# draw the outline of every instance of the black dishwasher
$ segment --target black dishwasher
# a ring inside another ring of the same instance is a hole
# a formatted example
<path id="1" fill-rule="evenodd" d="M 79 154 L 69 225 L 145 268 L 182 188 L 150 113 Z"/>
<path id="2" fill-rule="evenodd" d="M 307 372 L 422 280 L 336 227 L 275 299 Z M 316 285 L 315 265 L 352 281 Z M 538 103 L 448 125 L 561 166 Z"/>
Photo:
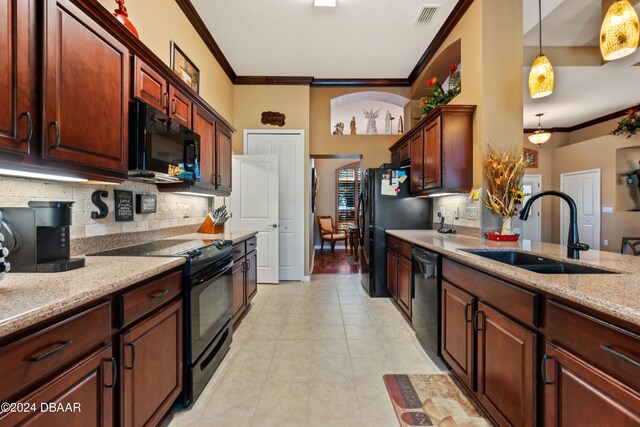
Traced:
<path id="1" fill-rule="evenodd" d="M 440 356 L 440 305 L 441 285 L 439 277 L 439 272 L 441 267 L 440 254 L 419 248 L 413 247 L 412 252 L 413 264 L 412 321 L 415 332 L 422 346 L 430 356 Z"/>

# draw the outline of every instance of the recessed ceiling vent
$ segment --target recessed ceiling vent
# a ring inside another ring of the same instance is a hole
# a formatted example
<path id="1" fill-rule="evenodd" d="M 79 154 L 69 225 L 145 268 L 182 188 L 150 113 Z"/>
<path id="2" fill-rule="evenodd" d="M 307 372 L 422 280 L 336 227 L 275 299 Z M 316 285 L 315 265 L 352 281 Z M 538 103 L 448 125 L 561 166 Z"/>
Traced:
<path id="1" fill-rule="evenodd" d="M 433 5 L 424 6 L 417 17 L 416 24 L 423 25 L 429 24 L 432 20 L 438 10 L 439 6 Z"/>

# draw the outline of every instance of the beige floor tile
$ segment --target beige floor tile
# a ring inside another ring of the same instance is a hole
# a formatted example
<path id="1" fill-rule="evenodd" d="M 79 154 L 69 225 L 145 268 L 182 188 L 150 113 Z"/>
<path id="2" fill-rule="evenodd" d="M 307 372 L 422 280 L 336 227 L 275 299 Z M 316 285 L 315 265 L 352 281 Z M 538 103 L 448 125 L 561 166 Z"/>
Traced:
<path id="1" fill-rule="evenodd" d="M 307 421 L 306 417 L 256 417 L 253 421 L 252 427 L 304 427 L 307 425 Z M 216 425 L 211 427 L 217 427 Z"/>
<path id="2" fill-rule="evenodd" d="M 312 340 L 279 340 L 274 357 L 281 359 L 311 359 L 313 349 L 312 344 Z"/>
<path id="3" fill-rule="evenodd" d="M 374 326 L 370 325 L 345 325 L 345 329 L 346 335 L 348 339 L 371 339 L 373 338 L 378 339 L 378 331 Z"/>
<path id="4" fill-rule="evenodd" d="M 383 375 L 393 373 L 388 359 L 379 359 L 363 358 L 361 359 L 351 358 L 352 372 L 356 385 L 363 382 L 370 382 L 377 381 L 382 382 Z"/>
<path id="5" fill-rule="evenodd" d="M 257 318 L 254 325 L 280 325 L 284 324 L 285 319 L 286 315 L 285 313 L 266 313 L 262 312 Z"/>
<path id="6" fill-rule="evenodd" d="M 354 304 L 358 305 L 359 304 L 363 304 L 363 301 L 360 296 L 354 295 L 341 295 L 339 299 L 340 299 L 341 304 Z"/>
<path id="7" fill-rule="evenodd" d="M 310 417 L 307 426 L 310 427 L 360 427 L 362 426 L 360 418 L 354 417 Z"/>
<path id="8" fill-rule="evenodd" d="M 181 411 L 173 412 L 170 417 L 165 420 L 162 424 L 162 426 L 175 427 L 190 427 L 194 425 L 199 417 L 201 412 L 199 411 L 197 412 L 189 410 L 183 410 Z"/>
<path id="9" fill-rule="evenodd" d="M 259 420 L 265 417 L 307 417 L 309 408 L 309 397 L 310 385 L 307 383 L 289 383 L 267 382 L 263 390 L 254 418 Z"/>
<path id="10" fill-rule="evenodd" d="M 243 359 L 248 359 L 263 358 L 270 359 L 274 356 L 278 341 L 274 339 L 245 339 L 240 345 L 237 350 L 236 358 Z"/>
<path id="11" fill-rule="evenodd" d="M 309 417 L 360 417 L 360 414 L 355 387 L 353 383 L 313 383 L 310 392 L 309 413 Z"/>
<path id="12" fill-rule="evenodd" d="M 371 417 L 388 418 L 394 417 L 395 415 L 394 409 L 383 381 L 381 378 L 379 381 L 370 381 L 361 383 L 356 385 L 356 389 L 358 397 L 361 413 Z"/>
<path id="13" fill-rule="evenodd" d="M 343 313 L 343 321 L 345 325 L 371 325 L 372 321 L 371 317 L 366 313 Z"/>
<path id="14" fill-rule="evenodd" d="M 363 427 L 398 427 L 399 423 L 398 419 L 394 416 L 395 417 L 386 417 L 382 418 L 378 417 L 363 416 L 361 420 Z"/>
<path id="15" fill-rule="evenodd" d="M 334 325 L 313 325 L 313 339 L 345 339 L 346 337 L 344 328 L 342 325 L 338 326 Z"/>
<path id="16" fill-rule="evenodd" d="M 257 339 L 271 339 L 271 340 L 279 338 L 283 328 L 283 325 L 254 325 L 249 333 L 246 338 L 246 340 Z"/>
<path id="17" fill-rule="evenodd" d="M 311 359 L 282 359 L 274 358 L 271 364 L 267 377 L 267 382 L 280 384 L 289 383 L 307 383 L 311 381 L 312 375 L 312 364 Z"/>
<path id="18" fill-rule="evenodd" d="M 312 357 L 315 359 L 342 358 L 348 358 L 349 356 L 347 344 L 346 340 L 313 340 L 313 350 Z"/>
<path id="19" fill-rule="evenodd" d="M 295 340 L 300 339 L 313 339 L 313 326 L 311 323 L 307 324 L 302 324 L 288 323 L 284 325 L 280 338 L 282 340 L 287 340 L 291 339 Z"/>
<path id="20" fill-rule="evenodd" d="M 259 358 L 251 358 L 241 359 L 235 358 L 231 362 L 229 367 L 225 371 L 219 383 L 253 383 L 258 387 L 264 382 L 271 363 L 271 359 Z"/>
<path id="21" fill-rule="evenodd" d="M 413 358 L 393 357 L 389 356 L 389 360 L 391 367 L 392 373 L 397 374 L 414 374 L 412 373 L 420 374 L 439 373 L 444 371 L 439 368 L 426 356 L 412 357 Z"/>
<path id="22" fill-rule="evenodd" d="M 230 383 L 221 383 L 215 390 L 213 395 L 204 408 L 201 413 L 200 418 L 223 417 L 243 417 L 252 416 L 258 404 L 262 390 L 259 384 L 251 383 L 238 383 L 232 382 Z"/>
<path id="23" fill-rule="evenodd" d="M 193 427 L 251 427 L 252 423 L 252 417 L 233 417 L 223 416 L 219 417 L 202 417 L 197 420 Z"/>
<path id="24" fill-rule="evenodd" d="M 378 338 L 373 337 L 365 340 L 347 340 L 347 341 L 351 358 L 361 358 L 382 359 L 386 358 L 387 354 L 381 342 Z"/>
<path id="25" fill-rule="evenodd" d="M 313 320 L 314 325 L 343 325 L 342 315 L 339 313 L 315 313 Z"/>
<path id="26" fill-rule="evenodd" d="M 347 304 L 341 304 L 341 310 L 343 314 L 367 314 L 367 309 L 366 307 L 363 303 L 359 304 L 349 303 Z"/>
<path id="27" fill-rule="evenodd" d="M 325 359 L 314 359 L 312 363 L 312 381 L 315 383 L 349 383 L 353 382 L 353 378 L 350 359 L 348 358 L 329 358 Z"/>
<path id="28" fill-rule="evenodd" d="M 275 313 L 277 314 L 285 312 L 286 313 L 290 305 L 290 301 L 283 302 L 279 301 L 275 301 L 269 300 L 264 306 L 260 313 L 260 314 L 269 313 Z"/>
<path id="29" fill-rule="evenodd" d="M 315 313 L 341 313 L 341 309 L 339 304 L 330 304 L 320 303 L 315 305 L 314 304 L 313 309 Z"/>
<path id="30" fill-rule="evenodd" d="M 309 312 L 295 313 L 288 313 L 285 320 L 285 325 L 290 324 L 313 324 L 314 314 L 310 311 Z"/>

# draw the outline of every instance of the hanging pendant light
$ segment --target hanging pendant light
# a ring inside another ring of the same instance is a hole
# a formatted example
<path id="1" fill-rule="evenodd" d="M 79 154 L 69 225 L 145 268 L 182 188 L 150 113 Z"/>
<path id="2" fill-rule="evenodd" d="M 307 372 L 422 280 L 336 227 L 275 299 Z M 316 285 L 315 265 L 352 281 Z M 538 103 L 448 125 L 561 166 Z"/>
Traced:
<path id="1" fill-rule="evenodd" d="M 551 133 L 544 131 L 541 127 L 541 118 L 543 115 L 543 113 L 535 114 L 538 118 L 538 127 L 536 131 L 532 134 L 528 136 L 529 141 L 535 145 L 539 148 L 543 144 L 547 142 L 551 137 Z"/>
<path id="2" fill-rule="evenodd" d="M 637 49 L 640 36 L 639 21 L 638 16 L 632 5 L 626 0 L 618 0 L 610 6 L 602 24 L 600 35 L 600 48 L 603 59 L 607 61 L 616 60 L 631 54 Z"/>
<path id="3" fill-rule="evenodd" d="M 539 54 L 535 60 L 530 71 L 528 82 L 529 91 L 531 98 L 541 98 L 549 95 L 553 92 L 554 86 L 554 74 L 552 66 L 549 60 L 542 52 L 542 35 L 541 12 L 541 0 L 539 0 Z"/>

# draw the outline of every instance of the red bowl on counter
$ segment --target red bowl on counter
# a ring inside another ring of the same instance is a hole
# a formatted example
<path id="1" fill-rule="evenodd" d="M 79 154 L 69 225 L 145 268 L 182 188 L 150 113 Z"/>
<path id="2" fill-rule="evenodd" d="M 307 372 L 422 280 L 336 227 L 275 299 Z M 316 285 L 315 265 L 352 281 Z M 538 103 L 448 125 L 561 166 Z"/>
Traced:
<path id="1" fill-rule="evenodd" d="M 497 241 L 517 241 L 521 235 L 517 234 L 503 235 L 498 232 L 488 232 L 484 234 L 488 240 Z"/>

